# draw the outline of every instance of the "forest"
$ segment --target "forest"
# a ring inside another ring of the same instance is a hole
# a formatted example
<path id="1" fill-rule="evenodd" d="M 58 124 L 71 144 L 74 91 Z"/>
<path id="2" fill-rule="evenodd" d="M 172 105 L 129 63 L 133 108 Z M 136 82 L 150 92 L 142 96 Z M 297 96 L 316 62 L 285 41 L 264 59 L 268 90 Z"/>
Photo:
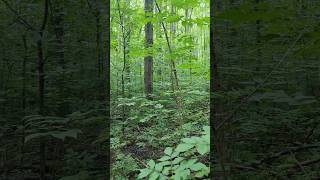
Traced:
<path id="1" fill-rule="evenodd" d="M 305 180 L 320 179 L 320 0 L 93 0 L 0 0 L 0 180 L 116 180 L 137 179 L 160 180 L 214 179 L 221 180 L 301 179 Z"/>

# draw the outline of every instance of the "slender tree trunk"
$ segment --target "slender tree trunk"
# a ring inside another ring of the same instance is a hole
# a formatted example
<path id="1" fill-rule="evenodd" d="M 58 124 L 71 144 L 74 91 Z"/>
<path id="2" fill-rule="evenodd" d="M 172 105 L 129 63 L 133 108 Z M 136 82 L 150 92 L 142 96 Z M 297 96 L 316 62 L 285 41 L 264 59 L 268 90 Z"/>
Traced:
<path id="1" fill-rule="evenodd" d="M 182 111 L 183 103 L 183 99 L 179 96 L 175 94 L 177 89 L 178 92 L 180 88 L 179 85 L 179 81 L 177 73 L 176 65 L 174 59 L 172 58 L 173 54 L 172 45 L 171 47 L 170 40 L 168 34 L 167 28 L 166 27 L 164 23 L 165 22 L 161 22 L 164 32 L 167 44 L 169 50 L 171 66 L 171 73 L 170 71 L 171 76 L 172 86 L 172 90 L 175 95 L 175 99 L 179 110 Z M 161 13 L 161 10 L 156 0 L 155 3 L 159 13 Z"/>
<path id="2" fill-rule="evenodd" d="M 25 112 L 26 106 L 26 66 L 28 55 L 28 51 L 27 40 L 25 35 L 23 35 L 22 38 L 24 49 L 24 56 L 22 66 L 22 95 L 21 93 L 22 99 L 22 108 L 23 116 L 25 116 L 26 110 Z M 23 128 L 22 132 L 21 145 L 21 153 L 20 166 L 22 167 L 24 163 L 24 157 L 25 139 L 25 131 Z M 24 128 L 25 125 L 25 121 L 23 117 L 21 123 Z M 23 176 L 22 178 L 24 178 Z"/>
<path id="3" fill-rule="evenodd" d="M 128 37 L 126 33 L 124 20 L 124 16 L 123 12 L 121 12 L 120 4 L 120 0 L 117 0 L 118 16 L 119 14 L 120 24 L 122 37 L 122 41 L 123 59 L 123 65 L 121 77 L 122 92 L 122 96 L 123 98 L 126 97 L 125 90 L 125 79 L 127 67 L 127 58 L 126 60 L 127 54 L 126 55 L 127 49 L 127 39 Z M 126 116 L 127 112 L 126 111 L 126 107 L 124 106 L 122 106 L 122 120 L 124 121 L 126 120 Z M 124 134 L 124 126 L 123 124 L 122 131 Z"/>
<path id="4" fill-rule="evenodd" d="M 128 83 L 127 88 L 128 94 L 127 92 L 127 97 L 131 98 L 131 84 L 130 86 L 131 82 L 131 76 L 130 65 L 131 67 L 129 52 L 130 54 L 130 47 L 131 31 L 129 26 L 128 32 L 126 32 L 125 45 L 126 43 L 125 53 L 124 51 L 126 61 L 125 74 L 125 82 L 127 82 Z"/>
<path id="5" fill-rule="evenodd" d="M 150 48 L 152 48 L 153 44 L 153 24 L 149 21 L 145 26 L 145 47 L 148 53 L 145 57 L 144 60 L 144 82 L 145 92 L 147 99 L 152 99 L 153 87 L 153 57 L 150 53 Z M 152 17 L 153 9 L 153 0 L 145 0 L 145 11 L 147 19 Z"/>
<path id="6" fill-rule="evenodd" d="M 58 75 L 57 83 L 57 88 L 58 92 L 57 95 L 58 99 L 57 103 L 58 107 L 56 114 L 63 117 L 67 114 L 69 114 L 69 104 L 66 100 L 67 95 L 68 97 L 68 92 L 66 86 L 67 81 L 66 78 L 66 71 L 65 52 L 64 37 L 65 33 L 64 24 L 64 0 L 57 0 L 55 1 L 50 1 L 50 6 L 52 14 L 51 17 L 52 17 L 51 22 L 53 26 L 53 30 L 55 37 L 55 48 L 56 50 L 54 55 L 57 60 L 58 66 L 61 70 Z M 55 145 L 53 156 L 55 160 L 50 169 L 50 173 L 52 178 L 56 178 L 56 173 L 59 169 L 61 165 L 61 160 L 63 160 L 65 151 L 64 146 L 64 141 L 58 140 L 60 141 L 52 141 L 54 147 Z"/>
<path id="7" fill-rule="evenodd" d="M 49 1 L 50 0 L 45 0 L 44 13 L 43 22 L 38 34 L 39 36 L 39 40 L 37 41 L 38 59 L 38 78 L 39 108 L 39 114 L 43 116 L 44 116 L 44 94 L 45 82 L 44 67 L 44 63 L 43 44 L 43 37 L 47 22 L 48 17 Z M 46 163 L 45 144 L 45 140 L 41 138 L 40 143 L 40 178 L 41 180 L 45 180 L 46 179 L 45 172 Z"/>
<path id="8" fill-rule="evenodd" d="M 262 62 L 262 55 L 260 46 L 261 40 L 261 21 L 262 20 L 258 19 L 256 21 L 256 43 L 258 48 L 257 51 L 257 57 L 256 57 L 258 64 L 257 62 L 256 71 L 258 74 L 260 71 L 260 66 Z M 260 0 L 256 0 L 256 2 L 255 0 L 256 6 L 258 6 L 260 2 Z M 259 11 L 257 7 L 256 8 L 255 6 L 255 11 Z"/>
<path id="9" fill-rule="evenodd" d="M 103 69 L 102 54 L 103 53 L 102 48 L 103 38 L 102 40 L 103 35 L 102 37 L 101 20 L 101 2 L 99 1 L 97 1 L 96 20 L 96 40 L 97 48 L 98 66 L 98 72 L 100 77 L 103 73 Z"/>
<path id="10" fill-rule="evenodd" d="M 192 58 L 189 58 L 189 62 L 188 60 L 189 66 L 189 72 L 190 84 L 192 84 Z M 187 7 L 185 10 L 185 16 L 186 20 L 188 20 L 192 18 L 192 8 L 190 11 Z M 186 23 L 185 28 L 185 34 L 191 38 L 193 37 L 190 34 L 191 28 L 188 23 L 187 25 Z M 189 52 L 190 52 L 190 56 L 194 54 L 193 53 L 191 49 Z"/>
<path id="11" fill-rule="evenodd" d="M 24 49 L 24 55 L 22 67 L 22 95 L 21 93 L 22 97 L 22 107 L 23 113 L 25 112 L 26 104 L 26 66 L 28 55 L 28 49 L 26 37 L 27 36 L 23 35 L 22 38 Z"/>
<path id="12" fill-rule="evenodd" d="M 55 57 L 58 61 L 58 65 L 61 69 L 61 72 L 60 72 L 57 80 L 58 84 L 58 110 L 57 114 L 60 116 L 64 116 L 69 113 L 69 104 L 65 101 L 66 95 L 67 97 L 66 80 L 66 69 L 65 54 L 64 49 L 65 51 L 64 38 L 64 33 L 65 35 L 64 28 L 64 1 L 60 0 L 55 1 L 50 3 L 50 7 L 52 7 L 52 23 L 54 28 L 55 40 L 56 41 L 55 46 L 56 51 L 55 52 Z"/>
<path id="13" fill-rule="evenodd" d="M 214 145 L 214 149 L 213 147 L 210 154 L 211 162 L 212 164 L 213 162 L 213 156 L 217 157 L 220 164 L 222 168 L 224 175 L 224 179 L 227 179 L 227 176 L 226 171 L 224 165 L 224 145 L 223 130 L 218 131 L 215 126 L 221 122 L 221 103 L 220 103 L 218 98 L 215 98 L 215 93 L 218 93 L 220 90 L 220 86 L 218 78 L 218 68 L 216 55 L 215 40 L 215 36 L 214 10 L 215 0 L 210 0 L 210 116 L 211 136 L 211 144 Z M 211 177 L 214 178 L 214 170 L 212 165 L 211 168 Z M 217 151 L 212 151 L 215 149 Z"/>

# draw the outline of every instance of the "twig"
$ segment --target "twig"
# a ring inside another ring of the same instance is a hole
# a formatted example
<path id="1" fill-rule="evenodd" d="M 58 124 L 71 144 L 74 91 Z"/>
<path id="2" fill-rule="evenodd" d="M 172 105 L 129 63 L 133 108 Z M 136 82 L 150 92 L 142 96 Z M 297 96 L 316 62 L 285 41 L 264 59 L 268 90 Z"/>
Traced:
<path id="1" fill-rule="evenodd" d="M 144 166 L 147 168 L 148 166 L 149 168 L 149 166 L 139 159 L 135 157 L 132 156 L 133 158 L 139 162 Z"/>
<path id="2" fill-rule="evenodd" d="M 318 159 L 308 160 L 300 163 L 301 166 L 306 166 L 320 162 L 320 158 L 316 158 Z M 299 167 L 299 165 L 295 165 L 290 167 L 288 168 L 295 168 Z"/>
<path id="3" fill-rule="evenodd" d="M 255 166 L 259 165 L 273 161 L 273 160 L 285 155 L 290 154 L 290 152 L 298 152 L 303 150 L 315 148 L 319 148 L 320 146 L 320 144 L 315 144 L 311 145 L 307 145 L 299 147 L 293 148 L 294 149 L 289 149 L 279 152 L 274 155 L 267 157 L 261 160 L 257 163 L 253 163 L 251 164 Z"/>
<path id="4" fill-rule="evenodd" d="M 293 157 L 296 162 L 297 166 L 304 172 L 305 172 L 305 170 L 302 164 L 300 164 L 302 163 L 298 161 L 295 155 L 291 150 L 290 152 L 291 156 Z"/>

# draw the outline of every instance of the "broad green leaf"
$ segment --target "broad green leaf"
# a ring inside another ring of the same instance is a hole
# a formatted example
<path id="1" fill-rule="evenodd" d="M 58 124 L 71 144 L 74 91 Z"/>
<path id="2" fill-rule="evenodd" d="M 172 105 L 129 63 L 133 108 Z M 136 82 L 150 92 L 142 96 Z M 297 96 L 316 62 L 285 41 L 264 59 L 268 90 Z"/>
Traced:
<path id="1" fill-rule="evenodd" d="M 180 153 L 181 152 L 174 151 L 171 156 L 171 158 L 173 158 L 177 157 Z"/>
<path id="2" fill-rule="evenodd" d="M 142 169 L 140 170 L 140 174 L 138 175 L 138 179 L 141 179 L 146 177 L 154 170 L 150 169 L 146 168 L 147 169 Z"/>
<path id="3" fill-rule="evenodd" d="M 52 136 L 62 140 L 65 140 L 66 136 L 67 137 L 75 138 L 76 139 L 79 133 L 83 132 L 82 131 L 78 129 L 73 129 L 69 130 L 66 131 L 60 132 L 50 134 L 48 135 L 52 135 Z"/>
<path id="4" fill-rule="evenodd" d="M 196 142 L 197 141 L 193 138 L 185 138 L 181 139 L 184 143 L 191 144 L 195 144 Z"/>
<path id="5" fill-rule="evenodd" d="M 163 165 L 161 166 L 166 166 L 171 164 L 171 162 L 169 161 L 165 161 L 163 162 L 157 163 Z"/>
<path id="6" fill-rule="evenodd" d="M 155 161 L 154 160 L 150 160 L 147 164 L 150 168 L 150 169 L 154 169 L 155 165 Z"/>
<path id="7" fill-rule="evenodd" d="M 157 180 L 157 179 L 160 175 L 160 173 L 156 171 L 155 171 L 150 175 L 149 180 Z"/>
<path id="8" fill-rule="evenodd" d="M 175 151 L 180 152 L 184 152 L 188 150 L 189 150 L 194 147 L 194 145 L 183 143 L 184 144 L 180 144 L 176 147 Z"/>
<path id="9" fill-rule="evenodd" d="M 43 137 L 48 135 L 48 133 L 34 133 L 36 134 L 32 134 L 25 137 L 25 143 L 26 143 L 31 140 L 36 138 Z"/>
<path id="10" fill-rule="evenodd" d="M 197 144 L 196 147 L 197 151 L 202 155 L 206 154 L 207 153 L 210 151 L 210 146 L 209 146 L 206 144 Z"/>
<path id="11" fill-rule="evenodd" d="M 172 147 L 167 147 L 164 152 L 166 154 L 170 156 L 171 155 L 173 151 Z"/>
<path id="12" fill-rule="evenodd" d="M 172 158 L 168 156 L 164 156 L 160 158 L 159 161 L 166 161 Z"/>
<path id="13" fill-rule="evenodd" d="M 205 134 L 210 134 L 210 126 L 205 126 L 203 127 L 204 133 Z"/>
<path id="14" fill-rule="evenodd" d="M 164 167 L 162 173 L 165 175 L 169 175 L 169 173 L 171 169 L 171 167 Z"/>
<path id="15" fill-rule="evenodd" d="M 191 170 L 196 171 L 200 171 L 201 169 L 205 169 L 206 167 L 207 166 L 202 163 L 198 162 L 199 163 L 192 164 L 190 167 Z"/>
<path id="16" fill-rule="evenodd" d="M 159 163 L 155 165 L 155 170 L 159 172 L 161 172 L 163 168 L 163 164 Z"/>
<path id="17" fill-rule="evenodd" d="M 175 158 L 172 162 L 172 164 L 177 164 L 184 160 L 186 158 L 180 157 Z"/>

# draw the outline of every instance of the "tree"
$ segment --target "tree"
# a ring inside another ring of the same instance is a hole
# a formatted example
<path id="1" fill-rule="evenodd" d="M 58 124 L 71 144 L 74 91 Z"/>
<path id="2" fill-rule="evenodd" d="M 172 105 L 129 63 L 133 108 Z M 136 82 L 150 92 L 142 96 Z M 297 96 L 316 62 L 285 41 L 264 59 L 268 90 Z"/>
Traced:
<path id="1" fill-rule="evenodd" d="M 153 5 L 153 0 L 145 0 L 145 11 L 146 17 L 148 20 L 148 21 L 145 25 L 145 46 L 147 53 L 147 54 L 144 59 L 144 88 L 147 99 L 152 99 L 153 79 L 153 59 L 152 54 L 153 36 L 153 25 L 151 21 L 152 16 L 153 12 L 153 8 L 154 4 Z"/>
<path id="2" fill-rule="evenodd" d="M 215 20 L 214 16 L 215 4 L 215 0 L 210 0 L 210 116 L 211 138 L 211 147 L 213 147 L 210 153 L 211 163 L 213 163 L 213 156 L 218 157 L 219 161 L 220 164 L 223 169 L 224 173 L 225 173 L 224 167 L 223 146 L 223 132 L 219 131 L 218 132 L 217 126 L 221 121 L 221 106 L 217 97 L 217 93 L 219 93 L 220 87 L 218 77 L 218 68 L 216 52 L 215 39 Z M 211 168 L 211 177 L 214 178 L 214 170 L 212 165 Z M 226 175 L 224 175 L 224 178 L 227 179 Z M 217 151 L 213 151 L 213 149 L 215 150 Z"/>
<path id="3" fill-rule="evenodd" d="M 110 153 L 106 150 L 110 148 L 108 132 L 110 125 L 110 20 L 107 28 L 100 28 L 101 38 L 106 31 L 109 36 L 108 41 L 101 42 L 102 47 L 109 49 L 103 62 L 109 74 L 103 77 L 97 77 L 96 59 L 97 55 L 96 29 L 91 26 L 96 24 L 96 18 L 90 13 L 90 9 L 85 1 L 78 2 L 70 1 L 23 1 L 16 2 L 5 0 L 0 0 L 0 32 L 2 36 L 0 40 L 1 47 L 0 68 L 0 102 L 1 112 L 0 121 L 3 125 L 0 129 L 0 156 L 5 158 L 1 158 L 0 169 L 0 179 L 59 179 L 65 176 L 74 176 L 78 180 L 76 172 L 84 172 L 90 169 L 98 169 L 99 173 L 93 175 L 93 179 L 106 179 L 106 159 L 110 162 Z M 84 165 L 79 161 L 68 160 L 70 156 L 77 155 L 80 151 L 91 162 L 97 161 L 104 162 L 102 166 L 97 162 Z M 98 123 L 90 130 L 90 128 L 82 129 L 83 125 L 75 124 L 84 122 L 88 117 L 93 118 L 91 122 Z M 110 1 L 108 7 L 101 12 L 101 22 L 105 22 L 106 16 L 110 19 Z M 96 141 L 99 133 L 108 138 L 98 143 Z M 82 146 L 77 141 L 81 132 L 85 132 L 85 137 L 81 138 Z M 93 138 L 87 142 L 95 143 L 83 143 L 85 138 L 89 136 Z M 80 173 L 80 179 L 88 175 Z M 89 154 L 94 154 L 99 157 L 95 158 Z M 98 115 L 103 121 L 98 122 Z M 100 97 L 102 91 L 105 98 Z M 99 148 L 95 148 L 96 144 L 99 144 Z M 22 173 L 12 173 L 18 171 Z"/>
<path id="4" fill-rule="evenodd" d="M 37 42 L 38 54 L 38 81 L 39 109 L 39 113 L 41 116 L 45 116 L 45 106 L 44 102 L 45 86 L 45 75 L 44 66 L 45 60 L 44 55 L 43 40 L 46 27 L 48 18 L 49 10 L 49 0 L 45 0 L 44 10 L 43 15 L 43 20 L 38 34 L 39 38 Z M 41 180 L 45 180 L 46 178 L 45 174 L 46 162 L 46 144 L 44 139 L 43 138 L 40 142 L 40 178 Z"/>

